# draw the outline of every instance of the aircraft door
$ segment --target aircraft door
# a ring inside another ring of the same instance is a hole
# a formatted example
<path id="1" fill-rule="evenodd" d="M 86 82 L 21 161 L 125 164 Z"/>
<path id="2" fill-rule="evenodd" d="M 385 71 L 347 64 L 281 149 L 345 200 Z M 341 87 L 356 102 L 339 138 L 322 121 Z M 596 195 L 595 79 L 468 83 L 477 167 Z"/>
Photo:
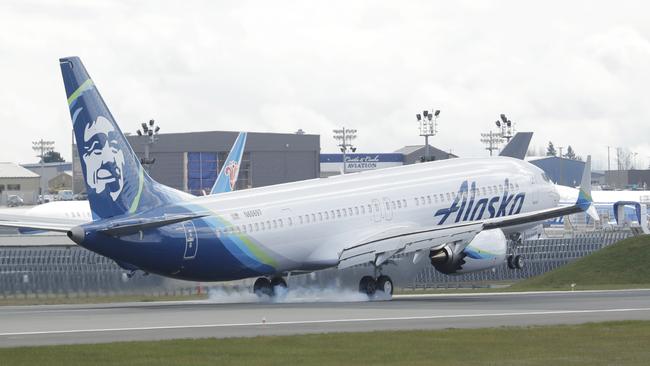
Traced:
<path id="1" fill-rule="evenodd" d="M 185 245 L 184 260 L 189 260 L 194 259 L 197 253 L 198 247 L 198 238 L 195 225 L 192 221 L 183 221 L 183 226 L 185 234 Z"/>
<path id="2" fill-rule="evenodd" d="M 392 219 L 392 215 L 391 202 L 389 198 L 385 197 L 383 199 L 382 209 L 383 217 L 386 221 L 390 221 Z"/>
<path id="3" fill-rule="evenodd" d="M 381 204 L 379 200 L 377 199 L 373 199 L 372 202 L 373 222 L 380 222 L 382 217 L 381 208 Z"/>

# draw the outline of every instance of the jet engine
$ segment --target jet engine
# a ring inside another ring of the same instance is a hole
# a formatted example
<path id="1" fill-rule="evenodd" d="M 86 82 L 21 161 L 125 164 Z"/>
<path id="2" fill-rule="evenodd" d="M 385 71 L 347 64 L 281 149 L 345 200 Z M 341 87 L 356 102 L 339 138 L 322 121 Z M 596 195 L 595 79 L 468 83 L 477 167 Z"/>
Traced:
<path id="1" fill-rule="evenodd" d="M 463 248 L 461 245 L 453 244 L 448 244 L 441 248 L 431 251 L 429 255 L 432 265 L 440 272 L 447 274 L 460 274 L 479 271 L 493 268 L 504 263 L 506 259 L 507 245 L 507 240 L 501 229 L 483 230 L 473 238 L 468 245 Z"/>

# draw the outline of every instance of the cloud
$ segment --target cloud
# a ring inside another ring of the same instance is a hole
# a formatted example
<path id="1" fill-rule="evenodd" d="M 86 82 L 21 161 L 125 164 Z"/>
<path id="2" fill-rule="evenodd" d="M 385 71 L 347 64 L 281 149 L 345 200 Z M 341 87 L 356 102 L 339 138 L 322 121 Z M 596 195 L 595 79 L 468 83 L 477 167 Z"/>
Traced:
<path id="1" fill-rule="evenodd" d="M 649 32 L 643 2 L 624 2 L 614 7 L 607 3 L 554 1 L 536 4 L 513 1 L 472 2 L 414 1 L 403 3 L 375 1 L 281 2 L 246 1 L 231 3 L 200 1 L 165 3 L 153 1 L 96 3 L 83 1 L 11 1 L 0 4 L 0 81 L 0 121 L 12 132 L 1 135 L 2 160 L 21 162 L 35 161 L 30 142 L 39 138 L 53 139 L 66 158 L 70 158 L 70 123 L 57 60 L 61 56 L 80 55 L 124 131 L 134 131 L 140 122 L 154 117 L 166 132 L 209 130 L 242 130 L 291 133 L 300 128 L 320 135 L 323 151 L 336 151 L 330 130 L 342 125 L 357 128 L 359 151 L 389 152 L 408 144 L 421 143 L 414 114 L 425 108 L 441 109 L 439 133 L 432 141 L 437 146 L 463 156 L 486 156 L 479 138 L 503 112 L 517 123 L 517 129 L 535 131 L 533 144 L 545 146 L 550 139 L 558 146 L 572 145 L 579 155 L 593 154 L 597 169 L 606 166 L 606 146 L 624 146 L 639 153 L 638 160 L 647 165 L 650 157 L 644 125 L 650 116 L 644 97 L 650 76 L 646 70 L 650 60 Z"/>

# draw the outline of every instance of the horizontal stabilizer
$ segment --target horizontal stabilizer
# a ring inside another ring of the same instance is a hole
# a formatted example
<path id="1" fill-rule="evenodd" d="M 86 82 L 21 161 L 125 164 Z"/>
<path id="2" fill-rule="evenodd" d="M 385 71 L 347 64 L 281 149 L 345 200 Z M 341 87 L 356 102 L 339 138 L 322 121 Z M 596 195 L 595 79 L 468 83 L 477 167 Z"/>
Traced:
<path id="1" fill-rule="evenodd" d="M 8 227 L 22 229 L 28 229 L 41 231 L 66 232 L 76 225 L 71 224 L 57 223 L 48 222 L 28 221 L 0 221 L 0 227 Z"/>
<path id="2" fill-rule="evenodd" d="M 177 215 L 160 217 L 138 220 L 126 220 L 115 222 L 113 222 L 105 228 L 97 230 L 99 232 L 113 236 L 123 236 L 137 233 L 143 230 L 156 228 L 207 216 L 209 214 L 192 214 L 190 215 Z"/>
<path id="3" fill-rule="evenodd" d="M 532 138 L 533 134 L 532 132 L 520 132 L 515 134 L 515 135 L 503 149 L 499 155 L 500 156 L 510 157 L 522 160 L 524 160 L 529 147 L 530 142 Z"/>

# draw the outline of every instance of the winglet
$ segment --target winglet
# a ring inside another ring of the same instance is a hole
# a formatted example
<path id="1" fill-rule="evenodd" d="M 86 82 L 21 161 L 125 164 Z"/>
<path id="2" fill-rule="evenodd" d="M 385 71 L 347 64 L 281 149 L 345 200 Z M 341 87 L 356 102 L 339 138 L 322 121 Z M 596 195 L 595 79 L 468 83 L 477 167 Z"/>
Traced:
<path id="1" fill-rule="evenodd" d="M 527 151 L 533 134 L 532 132 L 519 132 L 515 134 L 515 135 L 503 149 L 498 156 L 512 157 L 517 159 L 524 160 Z"/>

